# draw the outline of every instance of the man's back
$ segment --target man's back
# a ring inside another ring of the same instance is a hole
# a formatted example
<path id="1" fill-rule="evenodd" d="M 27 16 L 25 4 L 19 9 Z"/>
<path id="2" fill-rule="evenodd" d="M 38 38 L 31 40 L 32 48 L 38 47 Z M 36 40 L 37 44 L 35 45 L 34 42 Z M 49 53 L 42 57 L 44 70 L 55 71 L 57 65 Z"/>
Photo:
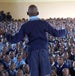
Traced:
<path id="1" fill-rule="evenodd" d="M 28 46 L 29 44 L 30 49 L 33 49 L 31 50 L 35 49 L 48 48 L 48 41 L 46 36 L 46 32 L 50 33 L 52 36 L 59 37 L 65 34 L 65 30 L 58 30 L 54 29 L 51 25 L 50 27 L 50 23 L 49 25 L 46 21 L 38 19 L 39 20 L 33 20 L 29 21 L 22 26 L 24 27 L 22 27 L 26 35 L 27 33 L 29 40 Z"/>
<path id="2" fill-rule="evenodd" d="M 47 42 L 48 44 L 46 35 L 45 26 L 46 22 L 43 20 L 35 20 L 33 21 L 28 21 L 28 22 L 24 24 L 25 32 L 28 36 L 29 40 L 28 45 L 30 45 L 30 47 L 34 49 L 47 48 Z"/>

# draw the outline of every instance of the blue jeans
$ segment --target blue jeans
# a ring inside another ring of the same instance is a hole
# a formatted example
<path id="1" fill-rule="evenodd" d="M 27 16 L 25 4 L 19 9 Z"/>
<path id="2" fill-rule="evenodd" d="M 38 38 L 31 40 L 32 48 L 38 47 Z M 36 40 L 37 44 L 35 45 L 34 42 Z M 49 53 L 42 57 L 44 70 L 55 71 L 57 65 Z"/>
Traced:
<path id="1" fill-rule="evenodd" d="M 28 64 L 29 62 L 30 72 L 31 76 L 45 76 L 49 74 L 50 74 L 51 70 L 50 67 L 49 58 L 49 54 L 47 49 L 39 49 L 41 50 L 36 50 L 30 51 L 32 52 L 28 55 L 31 55 L 29 57 Z"/>

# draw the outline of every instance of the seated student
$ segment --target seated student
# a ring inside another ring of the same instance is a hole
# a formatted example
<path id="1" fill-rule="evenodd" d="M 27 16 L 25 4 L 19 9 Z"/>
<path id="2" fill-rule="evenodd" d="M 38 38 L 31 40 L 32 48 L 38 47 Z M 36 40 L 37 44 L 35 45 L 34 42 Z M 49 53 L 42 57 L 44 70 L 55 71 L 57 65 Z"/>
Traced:
<path id="1" fill-rule="evenodd" d="M 68 58 L 71 60 L 75 61 L 75 48 L 74 46 L 73 51 L 70 57 Z"/>
<path id="2" fill-rule="evenodd" d="M 0 63 L 3 63 L 2 53 L 0 53 Z"/>
<path id="3" fill-rule="evenodd" d="M 15 63 L 13 61 L 10 65 L 8 70 L 9 76 L 16 76 L 16 70 Z"/>
<path id="4" fill-rule="evenodd" d="M 51 68 L 57 65 L 57 62 L 55 62 L 53 57 L 50 57 L 50 60 Z"/>
<path id="5" fill-rule="evenodd" d="M 17 71 L 16 76 L 24 76 L 22 69 L 19 68 Z"/>
<path id="6" fill-rule="evenodd" d="M 58 63 L 54 61 L 54 59 L 55 58 L 51 57 L 50 58 L 51 69 L 54 73 L 55 70 L 56 73 L 56 67 Z M 52 72 L 52 74 L 53 74 L 53 73 Z"/>
<path id="7" fill-rule="evenodd" d="M 8 73 L 4 68 L 3 64 L 0 63 L 0 76 L 9 76 Z"/>
<path id="8" fill-rule="evenodd" d="M 64 68 L 62 71 L 63 75 L 64 76 L 69 76 L 69 69 Z"/>
<path id="9" fill-rule="evenodd" d="M 24 65 L 22 69 L 24 74 L 27 75 L 29 75 L 30 72 L 29 67 L 27 64 L 25 65 Z"/>
<path id="10" fill-rule="evenodd" d="M 74 60 L 72 67 L 70 69 L 70 74 L 71 76 L 75 76 L 75 62 Z"/>
<path id="11" fill-rule="evenodd" d="M 67 66 L 64 62 L 64 61 L 63 57 L 60 57 L 58 61 L 58 63 L 56 67 L 57 71 L 57 75 L 60 76 L 69 76 L 69 70 Z"/>
<path id="12" fill-rule="evenodd" d="M 0 21 L 5 21 L 6 17 L 6 15 L 3 10 L 1 11 L 0 12 L 0 16 L 1 14 Z"/>
<path id="13" fill-rule="evenodd" d="M 11 21 L 12 20 L 12 16 L 11 16 L 10 12 L 7 12 L 7 13 L 6 17 L 7 21 Z"/>
<path id="14" fill-rule="evenodd" d="M 63 53 L 65 54 L 63 56 L 64 60 L 64 64 L 65 62 L 69 69 L 70 68 L 72 67 L 72 60 L 69 59 L 69 55 L 67 51 Z"/>
<path id="15" fill-rule="evenodd" d="M 11 60 L 12 63 L 13 61 L 16 65 L 17 60 L 17 56 L 16 58 L 15 53 L 14 51 L 10 51 L 9 53 Z"/>
<path id="16" fill-rule="evenodd" d="M 3 59 L 6 55 L 7 51 L 7 47 L 5 45 L 2 50 L 2 57 Z"/>
<path id="17" fill-rule="evenodd" d="M 51 76 L 57 76 L 56 72 L 57 71 L 53 70 L 52 69 Z"/>
<path id="18" fill-rule="evenodd" d="M 26 64 L 24 60 L 22 59 L 22 55 L 20 53 L 17 58 L 16 67 L 17 70 L 20 66 L 22 66 Z"/>
<path id="19" fill-rule="evenodd" d="M 4 60 L 3 64 L 5 69 L 8 70 L 9 68 L 9 66 L 11 62 L 10 63 L 10 59 L 9 55 L 7 55 L 4 57 Z"/>

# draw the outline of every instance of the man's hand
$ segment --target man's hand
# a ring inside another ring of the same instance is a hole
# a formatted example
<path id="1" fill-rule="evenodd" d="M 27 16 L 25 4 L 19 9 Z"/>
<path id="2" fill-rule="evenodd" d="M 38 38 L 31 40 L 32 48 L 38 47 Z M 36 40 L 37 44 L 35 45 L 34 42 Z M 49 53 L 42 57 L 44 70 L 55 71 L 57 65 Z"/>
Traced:
<path id="1" fill-rule="evenodd" d="M 0 35 L 4 35 L 4 29 L 2 28 L 0 28 Z"/>

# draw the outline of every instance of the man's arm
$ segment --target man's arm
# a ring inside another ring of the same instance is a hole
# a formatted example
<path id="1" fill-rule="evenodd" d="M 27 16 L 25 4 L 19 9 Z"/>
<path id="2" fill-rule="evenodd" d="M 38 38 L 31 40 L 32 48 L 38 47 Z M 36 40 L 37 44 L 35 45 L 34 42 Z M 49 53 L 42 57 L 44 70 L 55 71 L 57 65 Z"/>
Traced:
<path id="1" fill-rule="evenodd" d="M 8 42 L 12 43 L 16 43 L 22 40 L 24 37 L 25 36 L 24 27 L 22 26 L 20 30 L 19 29 L 19 33 L 18 31 L 15 35 L 12 36 L 11 34 L 5 33 L 3 29 L 0 29 L 0 35 L 4 35 L 7 39 Z"/>
<path id="2" fill-rule="evenodd" d="M 65 35 L 66 31 L 65 29 L 59 30 L 54 29 L 51 25 L 46 22 L 45 21 L 44 27 L 45 31 L 49 33 L 53 36 L 56 37 L 60 37 Z"/>

